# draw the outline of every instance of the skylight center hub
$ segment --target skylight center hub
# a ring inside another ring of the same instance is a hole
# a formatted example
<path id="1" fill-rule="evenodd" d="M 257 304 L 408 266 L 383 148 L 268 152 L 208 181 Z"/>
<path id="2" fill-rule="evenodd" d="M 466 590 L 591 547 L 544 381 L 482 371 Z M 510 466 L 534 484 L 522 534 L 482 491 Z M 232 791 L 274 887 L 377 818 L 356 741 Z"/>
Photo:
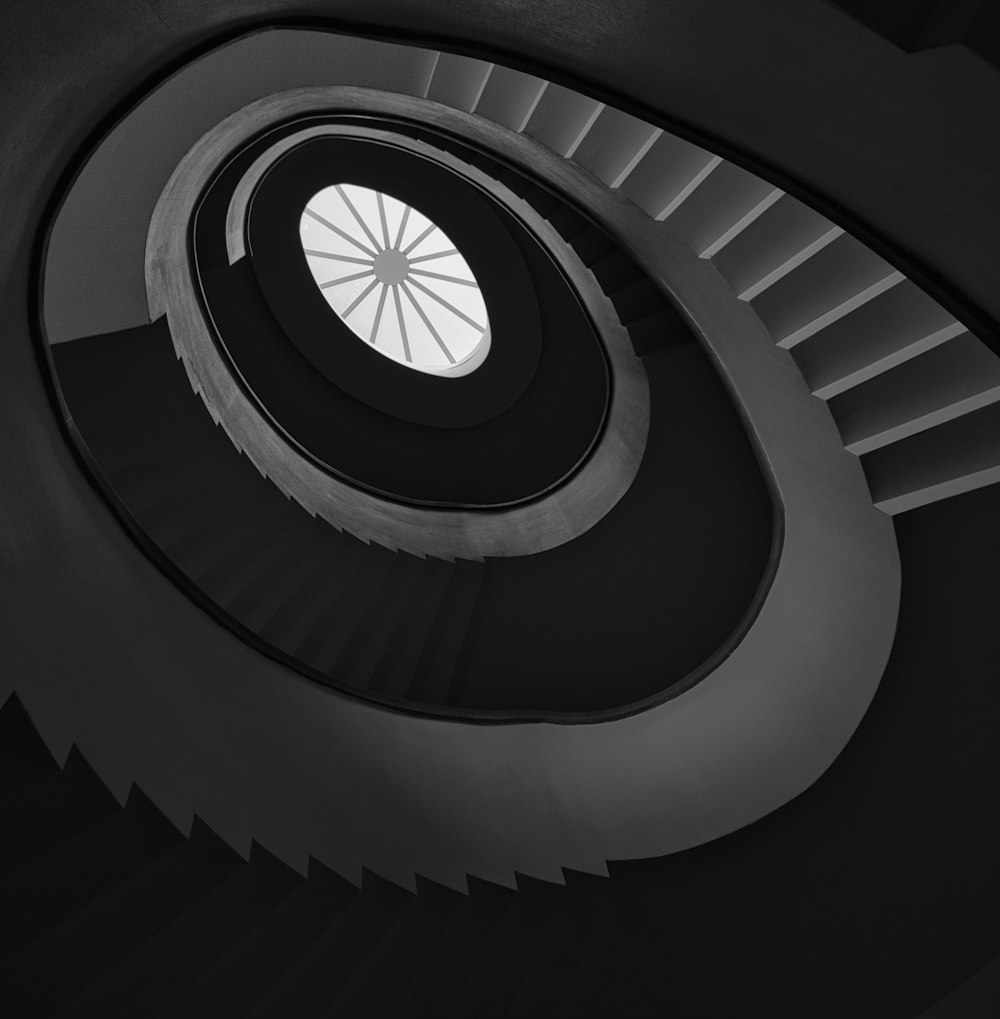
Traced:
<path id="1" fill-rule="evenodd" d="M 397 249 L 387 249 L 378 253 L 374 261 L 373 267 L 375 276 L 378 281 L 387 285 L 397 285 L 405 280 L 409 273 L 409 261 L 405 255 Z"/>

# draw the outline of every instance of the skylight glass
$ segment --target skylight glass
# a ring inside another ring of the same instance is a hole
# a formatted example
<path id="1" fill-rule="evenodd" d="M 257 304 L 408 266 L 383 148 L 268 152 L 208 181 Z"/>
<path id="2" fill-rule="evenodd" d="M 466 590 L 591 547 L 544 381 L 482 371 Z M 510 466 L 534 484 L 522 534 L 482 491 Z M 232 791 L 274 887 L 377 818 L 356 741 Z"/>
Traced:
<path id="1" fill-rule="evenodd" d="M 353 184 L 335 184 L 320 191 L 309 200 L 300 219 L 300 237 L 312 276 L 328 304 L 358 337 L 384 355 L 416 370 L 445 375 L 465 375 L 480 365 L 488 352 L 490 336 L 488 317 L 478 283 L 464 258 L 438 226 L 416 209 L 387 194 Z"/>

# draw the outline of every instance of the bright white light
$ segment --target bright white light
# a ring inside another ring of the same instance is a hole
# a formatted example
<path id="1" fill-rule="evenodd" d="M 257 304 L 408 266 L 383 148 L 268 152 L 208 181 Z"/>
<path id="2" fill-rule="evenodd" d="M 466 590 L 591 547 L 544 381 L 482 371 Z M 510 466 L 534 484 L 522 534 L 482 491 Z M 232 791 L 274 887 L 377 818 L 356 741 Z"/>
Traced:
<path id="1" fill-rule="evenodd" d="M 467 374 L 484 361 L 490 345 L 489 319 L 478 284 L 467 263 L 447 236 L 423 214 L 389 195 L 356 185 L 338 184 L 323 189 L 309 200 L 300 220 L 300 237 L 312 276 L 330 306 L 358 337 L 386 356 L 415 369 L 429 373 L 456 376 Z"/>

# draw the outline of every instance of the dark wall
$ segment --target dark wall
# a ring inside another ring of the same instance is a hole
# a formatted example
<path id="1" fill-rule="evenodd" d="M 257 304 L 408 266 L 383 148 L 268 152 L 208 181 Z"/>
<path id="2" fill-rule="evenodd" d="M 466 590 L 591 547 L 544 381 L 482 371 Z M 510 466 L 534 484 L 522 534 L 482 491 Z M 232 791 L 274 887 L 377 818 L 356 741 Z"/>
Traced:
<path id="1" fill-rule="evenodd" d="M 996 574 L 1000 559 L 1000 484 L 903 514 L 895 521 L 904 575 L 898 634 L 882 684 L 858 731 L 834 765 L 806 793 L 761 821 L 714 843 L 666 858 L 613 864 L 612 880 L 657 927 L 659 958 L 668 966 L 666 1001 L 682 1016 L 760 1015 L 888 1019 L 914 1016 L 1000 952 L 1000 751 L 996 624 L 999 604 Z"/>

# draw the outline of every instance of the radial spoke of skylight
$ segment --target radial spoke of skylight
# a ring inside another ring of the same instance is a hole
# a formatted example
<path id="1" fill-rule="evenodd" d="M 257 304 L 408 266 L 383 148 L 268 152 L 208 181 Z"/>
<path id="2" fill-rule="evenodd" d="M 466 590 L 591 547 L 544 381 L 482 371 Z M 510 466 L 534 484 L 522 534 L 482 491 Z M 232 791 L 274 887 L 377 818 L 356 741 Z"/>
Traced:
<path id="1" fill-rule="evenodd" d="M 380 218 L 384 243 L 384 248 L 387 249 L 391 247 L 388 224 L 384 200 L 382 195 L 379 191 L 376 195 Z"/>
<path id="2" fill-rule="evenodd" d="M 350 315 L 368 296 L 376 287 L 380 285 L 379 281 L 376 279 L 356 298 L 342 314 L 342 317 L 346 320 Z"/>
<path id="3" fill-rule="evenodd" d="M 411 285 L 416 287 L 425 293 L 465 322 L 474 328 L 481 332 L 485 331 L 485 326 L 478 323 L 457 308 L 452 304 L 422 284 L 417 280 L 411 278 L 409 281 Z"/>
<path id="4" fill-rule="evenodd" d="M 372 257 L 376 256 L 377 252 L 372 250 L 345 231 L 311 209 L 307 207 L 305 212 L 328 229 L 352 244 Z"/>
<path id="5" fill-rule="evenodd" d="M 332 280 L 326 281 L 320 284 L 320 289 L 325 289 L 370 276 L 374 274 L 372 268 L 365 271 Z"/>
<path id="6" fill-rule="evenodd" d="M 415 240 L 410 243 L 407 247 L 403 249 L 403 254 L 407 255 L 432 233 L 436 228 L 435 224 L 431 224 L 419 234 Z"/>
<path id="7" fill-rule="evenodd" d="M 455 363 L 455 359 L 428 317 L 424 310 L 414 296 L 407 284 L 404 282 L 399 285 L 415 309 L 430 333 L 451 365 Z"/>
<path id="8" fill-rule="evenodd" d="M 411 211 L 411 207 L 406 204 L 402 217 L 398 232 L 393 247 L 397 249 L 400 249 Z"/>
<path id="9" fill-rule="evenodd" d="M 397 320 L 399 325 L 404 354 L 406 361 L 412 363 L 412 358 L 406 328 L 405 321 L 399 295 L 399 286 L 393 286 L 392 288 Z"/>
<path id="10" fill-rule="evenodd" d="M 369 339 L 372 344 L 375 344 L 384 309 L 384 308 L 389 287 L 383 285 L 380 293 L 377 310 Z"/>
<path id="11" fill-rule="evenodd" d="M 438 259 L 459 254 L 457 248 L 409 258 L 408 259 L 411 266 L 416 263 L 433 259 Z"/>
<path id="12" fill-rule="evenodd" d="M 381 246 L 373 233 L 351 200 L 343 186 L 337 185 L 336 190 L 356 221 L 370 241 L 376 251 L 381 250 Z"/>
<path id="13" fill-rule="evenodd" d="M 475 369 L 489 351 L 488 317 L 482 295 L 470 267 L 448 237 L 420 211 L 394 197 L 356 184 L 333 184 L 314 195 L 303 212 L 299 235 L 310 272 L 329 306 L 355 335 L 383 355 L 422 371 L 459 375 Z M 363 235 L 372 246 L 359 239 Z"/>
<path id="14" fill-rule="evenodd" d="M 420 269 L 413 269 L 411 266 L 410 273 L 412 274 L 471 287 L 478 289 L 478 284 L 473 280 L 468 280 L 448 275 Z"/>
<path id="15" fill-rule="evenodd" d="M 371 257 L 365 258 L 357 257 L 322 251 L 309 249 L 304 249 L 306 255 L 325 259 L 372 266 L 373 262 Z"/>

